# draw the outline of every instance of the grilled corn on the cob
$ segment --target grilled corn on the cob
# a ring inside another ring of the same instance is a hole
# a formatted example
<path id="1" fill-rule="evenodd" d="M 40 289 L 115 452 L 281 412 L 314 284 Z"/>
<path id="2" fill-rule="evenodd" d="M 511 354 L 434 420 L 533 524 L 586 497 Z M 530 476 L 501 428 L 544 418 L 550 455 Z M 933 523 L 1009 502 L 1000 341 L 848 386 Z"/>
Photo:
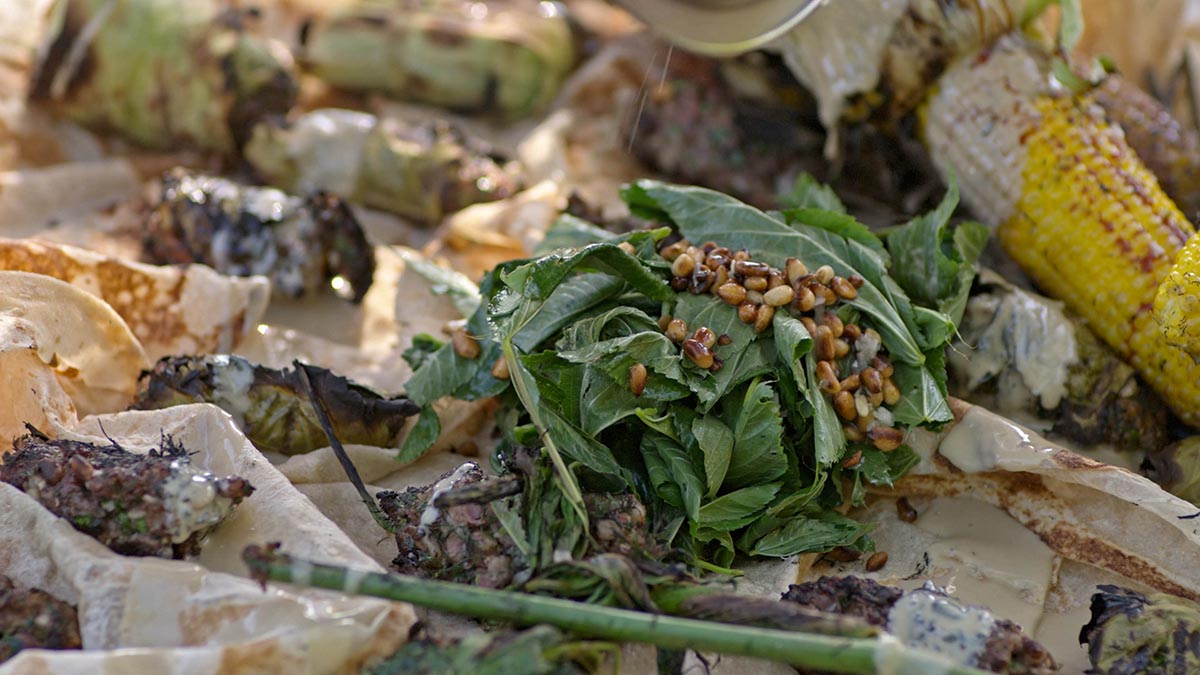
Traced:
<path id="1" fill-rule="evenodd" d="M 1160 287 L 1154 301 L 1154 316 L 1160 328 L 1162 338 L 1169 344 L 1181 349 L 1194 359 L 1200 359 L 1200 237 L 1193 237 L 1177 258 L 1174 266 Z"/>
<path id="2" fill-rule="evenodd" d="M 1150 311 L 1157 291 L 1194 229 L 1130 148 L 1119 128 L 1109 124 L 1090 96 L 1076 96 L 1053 86 L 1045 53 L 1017 34 L 1004 37 L 977 58 L 961 60 L 942 76 L 923 113 L 923 132 L 938 164 L 954 169 L 961 183 L 964 200 L 985 220 L 996 226 L 1000 243 L 1040 286 L 1067 303 L 1112 349 L 1132 363 L 1181 418 L 1191 424 L 1200 424 L 1200 365 L 1164 340 Z"/>

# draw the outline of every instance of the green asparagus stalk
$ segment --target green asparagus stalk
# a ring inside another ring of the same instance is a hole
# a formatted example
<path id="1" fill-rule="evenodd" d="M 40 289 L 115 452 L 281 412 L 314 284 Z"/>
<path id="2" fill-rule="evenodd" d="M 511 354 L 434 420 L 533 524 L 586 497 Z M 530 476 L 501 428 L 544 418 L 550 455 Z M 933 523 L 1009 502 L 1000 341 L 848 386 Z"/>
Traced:
<path id="1" fill-rule="evenodd" d="M 398 214 L 421 224 L 436 225 L 444 216 L 471 204 L 505 198 L 519 190 L 515 165 L 460 129 L 443 121 L 415 125 L 349 110 L 327 109 L 313 111 L 288 124 L 273 120 L 256 125 L 244 150 L 247 160 L 267 182 L 297 193 L 325 189 L 372 207 Z"/>
<path id="2" fill-rule="evenodd" d="M 361 0 L 340 13 L 311 21 L 302 34 L 304 62 L 319 76 L 334 85 L 348 90 L 382 92 L 402 99 L 464 111 L 492 113 L 507 119 L 523 117 L 549 102 L 575 59 L 571 28 L 555 3 L 518 1 L 479 3 L 450 0 L 407 3 Z"/>
<path id="3" fill-rule="evenodd" d="M 269 580 L 405 602 L 458 615 L 525 625 L 547 624 L 581 636 L 624 642 L 642 642 L 669 649 L 694 649 L 780 661 L 804 669 L 843 673 L 874 674 L 883 667 L 899 668 L 906 672 L 939 672 L 948 675 L 981 675 L 984 671 L 952 664 L 935 655 L 903 648 L 885 639 L 848 638 L 751 627 L 657 615 L 512 592 L 363 571 L 305 561 L 278 552 L 277 546 L 251 546 L 244 549 L 243 558 L 254 578 L 265 584 Z"/>
<path id="4" fill-rule="evenodd" d="M 264 115 L 285 113 L 292 105 L 296 91 L 292 59 L 285 46 L 253 34 L 244 24 L 244 17 L 213 0 L 59 0 L 51 7 L 51 27 L 40 49 L 31 92 L 32 98 L 87 126 L 115 131 L 147 147 L 166 149 L 188 146 L 222 152 L 231 152 L 246 139 L 251 123 Z"/>

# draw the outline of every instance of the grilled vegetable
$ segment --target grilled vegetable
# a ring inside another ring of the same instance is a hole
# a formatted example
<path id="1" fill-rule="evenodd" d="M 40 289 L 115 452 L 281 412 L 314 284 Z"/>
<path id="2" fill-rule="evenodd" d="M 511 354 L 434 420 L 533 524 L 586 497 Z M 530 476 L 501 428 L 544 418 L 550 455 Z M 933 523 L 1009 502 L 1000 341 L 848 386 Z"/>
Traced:
<path id="1" fill-rule="evenodd" d="M 335 86 L 356 91 L 377 91 L 408 100 L 462 111 L 495 113 L 508 118 L 522 117 L 550 101 L 574 60 L 573 35 L 561 7 L 554 3 L 536 3 L 513 0 L 475 4 L 458 0 L 434 0 L 418 3 L 399 3 L 376 0 L 361 0 L 330 16 L 312 20 L 302 32 L 302 59 L 312 71 Z"/>
<path id="2" fill-rule="evenodd" d="M 248 546 L 241 555 L 253 578 L 265 584 L 268 580 L 401 601 L 458 615 L 526 624 L 547 624 L 580 636 L 615 641 L 647 643 L 670 649 L 692 649 L 742 655 L 784 662 L 803 669 L 849 673 L 875 674 L 881 661 L 901 672 L 936 672 L 948 675 L 979 675 L 983 671 L 953 663 L 929 652 L 896 647 L 895 643 L 864 638 L 878 632 L 859 621 L 810 612 L 817 627 L 841 626 L 838 637 L 806 631 L 803 626 L 786 629 L 762 628 L 740 622 L 722 622 L 681 618 L 493 589 L 356 570 L 298 559 L 279 552 L 278 545 Z"/>
<path id="3" fill-rule="evenodd" d="M 1187 218 L 1194 223 L 1200 216 L 1200 138 L 1195 129 L 1182 125 L 1164 105 L 1124 77 L 1113 75 L 1105 79 L 1104 83 L 1093 92 L 1096 102 L 1103 107 L 1109 119 L 1121 127 L 1129 144 L 1159 182 L 1165 192 L 1176 203 Z"/>
<path id="4" fill-rule="evenodd" d="M 1154 299 L 1153 314 L 1163 341 L 1185 353 L 1193 359 L 1200 359 L 1200 237 L 1192 237 L 1177 257 L 1173 266 L 1160 286 Z"/>
<path id="5" fill-rule="evenodd" d="M 1191 436 L 1151 450 L 1140 467 L 1142 472 L 1174 495 L 1200 505 L 1200 436 Z"/>
<path id="6" fill-rule="evenodd" d="M 0 665 L 24 649 L 82 649 L 82 644 L 76 608 L 39 589 L 18 588 L 6 575 L 0 574 Z"/>
<path id="7" fill-rule="evenodd" d="M 1200 655 L 1194 646 L 1200 641 L 1200 605 L 1172 595 L 1153 593 L 1148 595 L 1111 585 L 1100 585 L 1091 599 L 1091 620 L 1081 629 L 1080 642 L 1087 645 L 1089 658 L 1093 667 L 1089 672 L 1101 675 L 1130 675 L 1146 673 L 1190 673 L 1200 671 Z"/>
<path id="8" fill-rule="evenodd" d="M 290 55 L 284 46 L 255 35 L 244 24 L 250 18 L 225 8 L 219 0 L 196 0 L 183 5 L 174 0 L 58 0 L 51 10 L 54 22 L 41 50 L 42 58 L 35 73 L 31 96 L 83 124 L 120 133 L 147 147 L 175 150 L 181 145 L 229 153 L 246 140 L 251 123 L 266 114 L 282 114 L 292 106 L 296 91 Z"/>
<path id="9" fill-rule="evenodd" d="M 332 193 L 318 192 L 302 199 L 271 188 L 250 187 L 221 178 L 190 173 L 182 168 L 163 175 L 160 197 L 145 221 L 144 241 L 146 256 L 154 263 L 204 263 L 223 273 L 240 276 L 259 275 L 269 276 L 274 290 L 292 298 L 315 292 L 331 283 L 336 292 L 358 303 L 370 287 L 374 272 L 374 251 L 348 205 Z"/>
<path id="10" fill-rule="evenodd" d="M 255 365 L 236 355 L 165 357 L 157 362 L 153 370 L 142 374 L 134 408 L 146 410 L 199 402 L 213 403 L 230 413 L 258 449 L 291 455 L 305 453 L 328 445 L 311 404 L 299 370 L 278 370 Z M 309 376 L 339 438 L 345 442 L 387 447 L 395 446 L 408 418 L 421 409 L 405 397 L 385 398 L 327 370 L 308 366 Z"/>
<path id="11" fill-rule="evenodd" d="M 256 127 L 244 153 L 248 161 L 267 182 L 295 191 L 330 190 L 355 201 L 429 225 L 436 225 L 444 216 L 471 204 L 509 197 L 520 188 L 515 165 L 457 127 L 442 121 L 414 124 L 396 119 L 380 119 L 365 113 L 336 109 L 326 109 L 309 112 L 291 124 L 271 120 Z"/>
<path id="12" fill-rule="evenodd" d="M 1108 443 L 1124 451 L 1144 453 L 1159 449 L 1168 441 L 1168 413 L 1160 398 L 1137 379 L 1136 372 L 1058 302 L 1020 289 L 993 275 L 985 275 L 971 299 L 960 329 L 962 338 L 951 348 L 949 362 L 953 384 L 952 393 L 1007 415 L 1035 414 L 1052 420 L 1054 433 L 1082 444 Z"/>
<path id="13" fill-rule="evenodd" d="M 182 558 L 198 554 L 204 534 L 223 520 L 235 506 L 254 491 L 243 477 L 218 477 L 190 466 L 188 451 L 165 437 L 160 447 L 145 454 L 130 453 L 115 443 L 105 446 L 70 440 L 51 440 L 30 426 L 28 435 L 16 439 L 0 465 L 0 480 L 21 489 L 50 511 L 119 554 Z"/>
<path id="14" fill-rule="evenodd" d="M 1194 230 L 1128 146 L 1119 130 L 1107 123 L 1088 97 L 1050 89 L 1047 54 L 1015 34 L 993 45 L 986 59 L 961 60 L 942 77 L 924 112 L 924 133 L 936 159 L 951 167 L 960 178 L 965 201 L 988 223 L 996 226 L 999 242 L 1042 288 L 1063 301 L 1122 358 L 1130 362 L 1176 413 L 1189 424 L 1200 424 L 1200 365 L 1162 339 L 1150 311 L 1156 290 Z"/>
<path id="15" fill-rule="evenodd" d="M 816 581 L 794 585 L 783 595 L 783 599 L 822 611 L 860 617 L 871 624 L 884 627 L 907 645 L 930 650 L 946 655 L 958 662 L 995 673 L 1011 673 L 1015 675 L 1055 674 L 1059 669 L 1049 652 L 1040 644 L 1023 633 L 1021 627 L 1011 621 L 997 618 L 984 608 L 962 605 L 953 597 L 927 583 L 925 587 L 907 592 L 880 584 L 870 579 L 853 577 L 822 577 Z"/>
<path id="16" fill-rule="evenodd" d="M 584 675 L 585 671 L 573 664 L 568 657 L 572 653 L 565 637 L 557 629 L 542 625 L 517 632 L 492 634 L 474 634 L 459 638 L 443 640 L 425 637 L 410 641 L 392 656 L 364 672 L 368 675 L 501 675 L 508 673 L 521 673 L 525 675 Z"/>

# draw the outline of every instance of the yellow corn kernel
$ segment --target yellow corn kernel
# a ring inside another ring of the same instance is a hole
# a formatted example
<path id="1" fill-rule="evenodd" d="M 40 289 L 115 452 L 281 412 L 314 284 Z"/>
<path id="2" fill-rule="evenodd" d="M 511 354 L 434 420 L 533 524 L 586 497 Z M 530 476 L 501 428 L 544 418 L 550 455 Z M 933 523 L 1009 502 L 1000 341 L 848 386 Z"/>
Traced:
<path id="1" fill-rule="evenodd" d="M 960 180 L 964 200 L 984 220 L 996 226 L 997 238 L 1006 251 L 1042 289 L 1065 302 L 1116 352 L 1130 361 L 1171 407 L 1189 424 L 1200 424 L 1200 366 L 1164 340 L 1151 312 L 1156 293 L 1194 229 L 1129 147 L 1120 129 L 1108 123 L 1092 99 L 1050 89 L 1046 55 L 1016 35 L 1002 38 L 986 57 L 956 64 L 942 78 L 924 113 L 924 134 L 935 159 L 953 169 Z"/>
<path id="2" fill-rule="evenodd" d="M 1194 358 L 1200 358 L 1200 237 L 1193 237 L 1177 258 L 1167 277 L 1159 288 L 1155 298 L 1153 312 L 1162 338 L 1169 344 L 1179 348 Z"/>

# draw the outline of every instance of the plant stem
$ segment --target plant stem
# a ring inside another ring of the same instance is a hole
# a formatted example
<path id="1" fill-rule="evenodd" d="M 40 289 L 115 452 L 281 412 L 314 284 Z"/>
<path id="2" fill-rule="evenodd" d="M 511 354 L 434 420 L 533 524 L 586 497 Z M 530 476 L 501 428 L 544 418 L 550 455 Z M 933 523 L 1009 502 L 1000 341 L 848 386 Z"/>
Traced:
<path id="1" fill-rule="evenodd" d="M 298 560 L 267 547 L 249 546 L 242 554 L 255 579 L 290 583 L 405 602 L 432 609 L 476 618 L 509 622 L 523 625 L 548 624 L 584 637 L 626 642 L 642 642 L 669 649 L 691 649 L 781 661 L 803 669 L 869 675 L 889 667 L 898 672 L 938 672 L 947 675 L 983 675 L 984 671 L 955 665 L 932 654 L 904 648 L 889 649 L 883 640 L 837 637 L 770 629 L 757 628 L 638 612 L 501 590 L 380 573 L 349 572 L 346 568 Z"/>

